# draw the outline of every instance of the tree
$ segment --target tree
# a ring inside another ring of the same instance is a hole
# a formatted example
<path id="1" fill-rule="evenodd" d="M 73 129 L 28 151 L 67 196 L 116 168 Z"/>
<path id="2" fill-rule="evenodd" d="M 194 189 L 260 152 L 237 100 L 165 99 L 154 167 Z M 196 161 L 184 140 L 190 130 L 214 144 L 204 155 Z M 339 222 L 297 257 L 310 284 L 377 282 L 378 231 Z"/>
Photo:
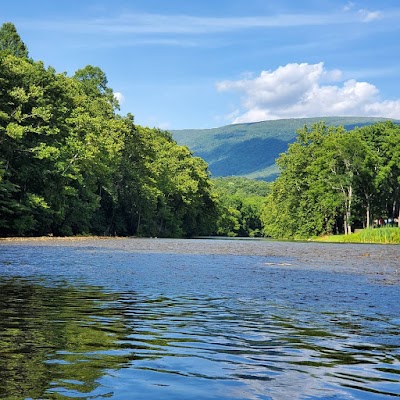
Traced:
<path id="1" fill-rule="evenodd" d="M 0 141 L 0 166 L 3 170 L 1 184 L 10 186 L 13 190 L 7 194 L 8 202 L 3 195 L 3 200 L 8 203 L 11 213 L 7 212 L 4 216 L 7 222 L 4 233 L 11 232 L 22 234 L 35 231 L 45 233 L 49 228 L 52 212 L 45 194 L 53 176 L 52 171 L 60 150 L 55 145 L 54 137 L 61 137 L 59 121 L 65 118 L 65 108 L 63 89 L 59 84 L 58 77 L 51 68 L 45 69 L 42 63 L 36 63 L 28 59 L 6 54 L 0 61 L 0 76 L 1 86 L 0 109 L 0 130 L 2 134 Z"/>
<path id="2" fill-rule="evenodd" d="M 399 228 L 400 226 L 400 144 L 399 140 L 400 132 L 400 125 L 396 124 L 391 121 L 387 121 L 368 127 L 361 128 L 360 132 L 363 136 L 373 147 L 380 161 L 379 168 L 376 179 L 378 188 L 377 199 L 375 206 L 375 211 L 378 217 L 387 216 L 393 219 L 397 218 Z"/>
<path id="3" fill-rule="evenodd" d="M 296 142 L 290 145 L 286 153 L 282 154 L 276 162 L 281 169 L 281 174 L 273 184 L 271 196 L 269 196 L 262 214 L 262 219 L 264 226 L 264 235 L 278 237 L 308 237 L 332 232 L 336 221 L 335 216 L 340 203 L 336 191 L 325 183 L 329 175 L 326 164 L 327 158 L 324 144 L 329 136 L 336 134 L 337 128 L 327 126 L 323 123 L 313 125 L 311 129 L 306 126 L 298 132 L 298 136 Z"/>
<path id="4" fill-rule="evenodd" d="M 261 214 L 265 201 L 265 197 L 270 191 L 271 184 L 267 182 L 253 180 L 241 177 L 226 177 L 224 178 L 215 178 L 212 180 L 218 201 L 219 215 L 216 232 L 218 235 L 229 236 L 261 236 L 262 225 L 261 220 Z"/>
<path id="5" fill-rule="evenodd" d="M 359 195 L 360 186 L 364 188 L 367 211 L 367 224 L 369 224 L 369 214 L 370 204 L 369 200 L 372 194 L 373 188 L 368 187 L 366 183 L 371 179 L 368 173 L 368 165 L 370 154 L 370 149 L 360 136 L 357 131 L 348 132 L 343 129 L 341 129 L 329 137 L 325 145 L 328 169 L 330 173 L 327 177 L 327 181 L 330 186 L 341 194 L 343 207 L 344 230 L 345 234 L 352 234 L 353 211 L 355 196 Z M 365 185 L 360 185 L 362 181 Z"/>
<path id="6" fill-rule="evenodd" d="M 22 57 L 27 58 L 28 56 L 28 51 L 26 46 L 19 36 L 15 27 L 11 22 L 7 22 L 2 25 L 0 29 L 0 51 L 8 53 L 18 57 Z"/>
<path id="7" fill-rule="evenodd" d="M 216 217 L 215 203 L 211 188 L 208 167 L 204 160 L 198 157 L 194 157 L 187 147 L 178 145 L 172 140 L 171 135 L 158 131 L 158 152 L 154 163 L 156 175 L 157 187 L 159 191 L 157 213 L 157 223 L 159 235 L 166 236 L 184 236 L 203 235 L 213 230 L 213 221 Z"/>
<path id="8" fill-rule="evenodd" d="M 388 167 L 387 179 L 386 183 L 389 188 L 390 195 L 392 216 L 398 220 L 398 225 L 400 228 L 400 145 L 399 141 L 400 131 L 400 127 L 392 125 L 391 127 L 389 126 L 387 139 L 385 143 L 385 148 L 387 152 L 388 160 L 387 169 Z"/>
<path id="9" fill-rule="evenodd" d="M 133 116 L 123 117 L 117 114 L 118 103 L 107 83 L 106 75 L 100 68 L 89 65 L 77 71 L 73 77 L 58 73 L 52 68 L 45 68 L 42 63 L 3 50 L 0 59 L 0 235 L 72 235 L 89 233 L 106 234 L 169 236 L 188 236 L 212 233 L 216 218 L 216 207 L 207 164 L 202 159 L 193 156 L 187 147 L 177 145 L 168 132 L 134 125 Z M 0 33 L 5 37 L 11 31 L 14 27 L 6 24 Z"/>
<path id="10" fill-rule="evenodd" d="M 94 100 L 102 98 L 106 98 L 112 107 L 117 108 L 119 107 L 118 102 L 113 93 L 113 90 L 107 86 L 108 82 L 106 75 L 100 68 L 92 65 L 88 65 L 82 69 L 77 70 L 74 75 L 74 77 L 77 81 L 81 82 L 85 93 L 87 96 Z"/>
<path id="11" fill-rule="evenodd" d="M 354 225 L 367 227 L 371 226 L 372 215 L 396 218 L 399 212 L 399 201 L 400 149 L 398 144 L 399 126 L 389 122 L 347 131 L 340 127 L 327 127 L 322 123 L 314 125 L 311 129 L 307 127 L 299 131 L 297 141 L 290 146 L 287 152 L 281 155 L 277 162 L 282 171 L 278 179 L 274 182 L 271 195 L 269 195 L 262 216 L 265 234 L 274 237 L 309 237 L 315 235 L 330 233 L 334 230 L 340 230 L 341 223 L 346 234 L 351 234 Z"/>

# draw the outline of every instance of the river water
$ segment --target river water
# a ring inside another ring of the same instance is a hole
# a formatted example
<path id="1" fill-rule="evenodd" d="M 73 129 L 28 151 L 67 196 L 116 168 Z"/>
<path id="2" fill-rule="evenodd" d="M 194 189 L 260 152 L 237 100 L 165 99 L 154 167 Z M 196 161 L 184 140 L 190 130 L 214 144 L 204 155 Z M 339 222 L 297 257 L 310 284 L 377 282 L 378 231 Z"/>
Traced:
<path id="1" fill-rule="evenodd" d="M 275 400 L 334 399 L 392 399 L 400 396 L 400 246 L 276 242 L 261 240 L 90 239 L 73 240 L 54 240 L 0 241 L 0 398 L 9 399 L 212 399 L 271 399 Z"/>

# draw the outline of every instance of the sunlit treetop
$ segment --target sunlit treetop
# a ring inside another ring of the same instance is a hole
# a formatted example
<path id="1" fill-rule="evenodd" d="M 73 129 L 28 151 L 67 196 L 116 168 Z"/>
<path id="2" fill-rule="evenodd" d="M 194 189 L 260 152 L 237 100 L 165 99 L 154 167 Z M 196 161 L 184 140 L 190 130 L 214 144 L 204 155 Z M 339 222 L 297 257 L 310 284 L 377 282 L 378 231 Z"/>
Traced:
<path id="1" fill-rule="evenodd" d="M 0 29 L 0 51 L 5 51 L 10 53 L 18 57 L 23 57 L 28 58 L 28 50 L 26 46 L 19 35 L 13 23 L 7 22 L 2 25 Z"/>

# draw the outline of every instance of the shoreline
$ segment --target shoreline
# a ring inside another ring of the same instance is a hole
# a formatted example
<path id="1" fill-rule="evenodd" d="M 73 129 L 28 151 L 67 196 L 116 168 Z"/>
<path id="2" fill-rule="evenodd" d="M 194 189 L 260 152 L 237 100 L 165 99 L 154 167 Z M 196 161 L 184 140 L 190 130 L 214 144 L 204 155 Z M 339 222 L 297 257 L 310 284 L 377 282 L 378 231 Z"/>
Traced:
<path id="1" fill-rule="evenodd" d="M 236 256 L 264 257 L 266 263 L 277 266 L 280 262 L 284 268 L 314 268 L 343 272 L 349 271 L 357 273 L 368 272 L 378 273 L 391 271 L 400 277 L 400 246 L 395 244 L 385 244 L 349 243 L 333 243 L 313 241 L 242 240 L 228 238 L 215 240 L 210 238 L 184 239 L 121 237 L 97 236 L 69 237 L 46 237 L 0 238 L 0 247 L 13 246 L 68 247 L 84 251 L 91 249 L 118 251 L 133 253 L 189 255 Z"/>
<path id="2" fill-rule="evenodd" d="M 0 237 L 0 242 L 4 241 L 5 242 L 16 242 L 25 241 L 23 242 L 32 241 L 67 241 L 100 240 L 105 240 L 110 239 L 114 240 L 123 239 L 129 239 L 133 238 L 137 239 L 137 237 L 133 237 L 111 236 L 37 236 L 37 237 L 34 236 L 30 237 Z"/>
<path id="3" fill-rule="evenodd" d="M 299 243 L 317 243 L 345 245 L 353 244 L 360 245 L 400 245 L 400 242 L 394 241 L 385 241 L 360 239 L 358 233 L 354 233 L 350 235 L 328 235 L 324 236 L 298 240 L 299 239 L 277 239 L 265 237 L 235 237 L 213 236 L 198 236 L 190 238 L 168 238 L 148 237 L 126 236 L 97 236 L 93 235 L 85 236 L 32 236 L 0 237 L 0 242 L 33 242 L 37 241 L 44 242 L 48 242 L 57 241 L 61 242 L 65 241 L 70 242 L 76 241 L 99 240 L 118 240 L 141 239 L 176 240 L 207 240 L 211 241 L 218 240 L 233 240 L 247 242 L 255 241 Z"/>

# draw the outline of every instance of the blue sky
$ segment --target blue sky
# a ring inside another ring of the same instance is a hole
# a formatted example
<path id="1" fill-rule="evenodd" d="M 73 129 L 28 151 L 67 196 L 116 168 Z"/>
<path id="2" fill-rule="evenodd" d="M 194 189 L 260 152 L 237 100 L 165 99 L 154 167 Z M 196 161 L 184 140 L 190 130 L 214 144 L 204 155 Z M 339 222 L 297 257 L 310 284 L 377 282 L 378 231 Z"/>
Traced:
<path id="1" fill-rule="evenodd" d="M 107 74 L 109 85 L 120 99 L 122 114 L 133 113 L 137 123 L 166 129 L 207 128 L 241 122 L 251 122 L 269 119 L 334 115 L 381 116 L 400 118 L 400 2 L 396 0 L 278 0 L 70 0 L 2 1 L 0 12 L 0 23 L 13 22 L 29 50 L 31 57 L 70 75 L 89 64 L 98 66 Z"/>

